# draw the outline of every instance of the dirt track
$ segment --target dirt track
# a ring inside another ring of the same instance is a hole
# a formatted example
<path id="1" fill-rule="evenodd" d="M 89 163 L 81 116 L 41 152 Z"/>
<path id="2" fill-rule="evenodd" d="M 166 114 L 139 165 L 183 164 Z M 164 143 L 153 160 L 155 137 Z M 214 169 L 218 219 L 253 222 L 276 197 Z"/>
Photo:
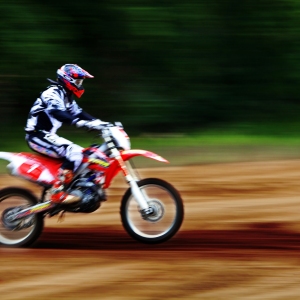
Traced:
<path id="1" fill-rule="evenodd" d="M 300 299 L 300 160 L 288 161 L 227 164 L 201 166 L 151 169 L 141 171 L 142 177 L 159 177 L 169 181 L 180 191 L 185 203 L 185 219 L 180 232 L 170 241 L 162 245 L 148 246 L 133 241 L 122 228 L 119 216 L 119 201 L 126 188 L 121 178 L 117 178 L 108 192 L 109 199 L 97 212 L 87 215 L 75 215 L 67 214 L 63 222 L 59 224 L 57 216 L 46 220 L 45 230 L 34 249 L 14 249 L 0 248 L 0 300 L 17 299 L 111 299 L 116 300 L 151 299 L 241 299 L 246 300 L 259 299 Z M 1 186 L 26 184 L 22 181 L 15 181 L 10 177 L 1 176 Z"/>

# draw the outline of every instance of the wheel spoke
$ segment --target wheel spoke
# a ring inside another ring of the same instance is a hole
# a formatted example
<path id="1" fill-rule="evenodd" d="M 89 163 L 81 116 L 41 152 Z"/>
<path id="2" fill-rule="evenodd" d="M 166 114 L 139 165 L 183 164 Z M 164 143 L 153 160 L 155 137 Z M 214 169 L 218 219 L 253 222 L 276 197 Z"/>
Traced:
<path id="1" fill-rule="evenodd" d="M 150 243 L 162 242 L 168 239 L 177 232 L 181 224 L 183 217 L 183 210 L 182 201 L 178 193 L 170 184 L 158 179 L 146 179 L 139 182 L 140 188 L 143 194 L 147 196 L 149 206 L 153 212 L 149 214 L 141 214 L 140 210 L 133 195 L 129 192 L 123 197 L 122 214 L 122 220 L 125 228 L 131 236 L 143 242 Z"/>
<path id="2" fill-rule="evenodd" d="M 15 220 L 10 216 L 12 216 L 19 211 L 32 205 L 36 204 L 36 200 L 34 196 L 24 190 L 15 188 L 8 188 L 0 191 L 0 243 L 4 245 L 15 247 L 28 245 L 35 241 L 40 234 L 42 230 L 43 226 L 43 220 L 42 216 L 35 215 L 31 215 L 21 219 Z"/>

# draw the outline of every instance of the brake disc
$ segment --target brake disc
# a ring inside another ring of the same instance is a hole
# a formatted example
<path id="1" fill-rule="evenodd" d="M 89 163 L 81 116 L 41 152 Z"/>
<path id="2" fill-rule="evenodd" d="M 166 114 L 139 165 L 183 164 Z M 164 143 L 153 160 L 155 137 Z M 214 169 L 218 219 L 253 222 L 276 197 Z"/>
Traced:
<path id="1" fill-rule="evenodd" d="M 165 211 L 163 204 L 158 200 L 155 199 L 148 202 L 149 208 L 150 208 L 154 211 L 150 214 L 145 215 L 147 216 L 143 216 L 144 219 L 151 222 L 156 222 L 160 220 L 161 220 L 164 215 Z"/>

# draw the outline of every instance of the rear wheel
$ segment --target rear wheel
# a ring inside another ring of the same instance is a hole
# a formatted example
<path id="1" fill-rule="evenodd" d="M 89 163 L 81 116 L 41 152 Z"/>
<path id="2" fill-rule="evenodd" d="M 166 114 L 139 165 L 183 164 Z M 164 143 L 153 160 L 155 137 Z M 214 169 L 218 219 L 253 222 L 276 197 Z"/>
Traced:
<path id="1" fill-rule="evenodd" d="M 161 243 L 167 241 L 176 234 L 182 224 L 184 213 L 183 203 L 179 192 L 169 183 L 160 179 L 154 178 L 142 179 L 137 183 L 148 202 L 149 206 L 153 212 L 147 216 L 141 214 L 140 208 L 131 192 L 131 189 L 128 189 L 123 197 L 121 205 L 121 217 L 123 225 L 127 232 L 135 239 L 141 242 L 150 244 Z"/>
<path id="2" fill-rule="evenodd" d="M 24 247 L 30 245 L 36 241 L 42 232 L 44 224 L 43 214 L 33 214 L 18 220 L 13 220 L 9 217 L 17 212 L 38 203 L 37 198 L 28 190 L 21 188 L 10 187 L 0 190 L 0 216 L 1 220 L 0 225 L 0 244 L 10 247 Z"/>

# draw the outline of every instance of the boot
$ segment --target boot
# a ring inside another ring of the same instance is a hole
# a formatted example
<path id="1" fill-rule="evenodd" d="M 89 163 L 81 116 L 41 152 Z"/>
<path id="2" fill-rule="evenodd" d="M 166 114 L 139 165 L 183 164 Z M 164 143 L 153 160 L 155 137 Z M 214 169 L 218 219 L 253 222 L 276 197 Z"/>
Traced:
<path id="1" fill-rule="evenodd" d="M 77 202 L 81 200 L 81 198 L 76 195 L 68 194 L 66 191 L 66 185 L 67 187 L 69 183 L 70 184 L 73 179 L 74 175 L 72 171 L 73 170 L 70 170 L 58 169 L 57 179 L 50 190 L 50 201 L 54 203 L 61 204 L 68 204 Z"/>

